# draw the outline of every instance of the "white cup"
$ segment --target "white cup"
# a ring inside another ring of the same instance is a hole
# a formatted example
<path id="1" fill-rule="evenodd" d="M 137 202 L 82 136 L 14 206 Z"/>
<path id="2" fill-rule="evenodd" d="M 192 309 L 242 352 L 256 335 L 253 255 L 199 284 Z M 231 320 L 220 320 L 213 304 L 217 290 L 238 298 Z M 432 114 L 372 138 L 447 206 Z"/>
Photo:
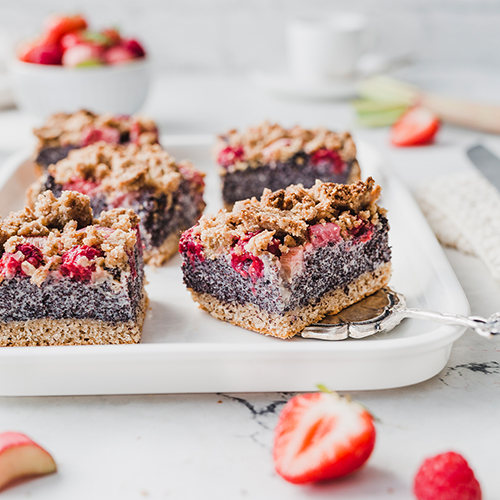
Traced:
<path id="1" fill-rule="evenodd" d="M 290 22 L 287 31 L 287 44 L 290 69 L 294 78 L 304 81 L 318 81 L 351 76 L 355 73 L 356 66 L 360 57 L 367 49 L 369 44 L 368 27 L 368 19 L 361 14 L 343 13 L 323 19 L 297 19 Z"/>

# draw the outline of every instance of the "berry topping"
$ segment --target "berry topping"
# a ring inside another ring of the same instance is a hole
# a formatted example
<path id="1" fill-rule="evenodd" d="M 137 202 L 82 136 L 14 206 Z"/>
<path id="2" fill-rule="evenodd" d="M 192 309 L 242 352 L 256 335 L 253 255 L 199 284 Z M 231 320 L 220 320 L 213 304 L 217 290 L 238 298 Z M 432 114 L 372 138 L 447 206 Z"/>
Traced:
<path id="1" fill-rule="evenodd" d="M 68 182 L 63 185 L 63 191 L 76 191 L 83 194 L 90 195 L 94 194 L 99 188 L 99 184 L 93 181 L 89 180 L 74 178 Z"/>
<path id="2" fill-rule="evenodd" d="M 337 224 L 333 223 L 327 223 L 325 224 L 317 224 L 309 227 L 309 236 L 310 240 L 314 247 L 318 247 L 325 246 L 332 241 L 336 243 L 342 240 L 340 233 L 340 228 Z"/>
<path id="3" fill-rule="evenodd" d="M 4 253 L 0 261 L 0 275 L 8 278 L 12 278 L 19 274 L 23 276 L 27 275 L 26 271 L 26 266 L 34 268 L 38 268 L 41 264 L 43 260 L 43 256 L 40 250 L 35 246 L 29 243 L 17 245 L 15 254 L 8 253 Z M 23 263 L 26 263 L 23 270 Z"/>
<path id="4" fill-rule="evenodd" d="M 82 147 L 84 147 L 100 141 L 103 141 L 109 143 L 116 143 L 116 144 L 120 142 L 120 133 L 118 129 L 113 127 L 103 126 L 99 128 L 93 127 L 89 127 L 85 128 L 82 132 Z"/>
<path id="5" fill-rule="evenodd" d="M 267 251 L 279 258 L 281 255 L 281 251 L 279 247 L 280 246 L 280 242 L 278 239 L 274 238 L 273 239 L 267 248 Z"/>
<path id="6" fill-rule="evenodd" d="M 130 132 L 128 140 L 134 144 L 141 145 L 141 137 L 143 132 L 147 132 L 150 138 L 153 138 L 155 142 L 158 142 L 158 131 L 156 127 L 152 128 L 152 127 L 145 131 L 139 122 L 133 122 L 130 127 Z M 150 143 L 154 143 L 151 140 Z"/>
<path id="7" fill-rule="evenodd" d="M 233 251 L 231 253 L 231 267 L 245 278 L 250 277 L 254 284 L 258 278 L 262 277 L 264 268 L 264 265 L 261 259 L 249 253 L 244 251 L 241 253 Z"/>
<path id="8" fill-rule="evenodd" d="M 202 262 L 205 260 L 203 252 L 203 246 L 201 242 L 193 237 L 193 227 L 183 233 L 181 236 L 179 244 L 179 251 L 188 257 L 192 264 L 195 260 Z"/>
<path id="9" fill-rule="evenodd" d="M 274 460 L 277 473 L 290 482 L 298 484 L 327 480 L 343 476 L 360 468 L 368 459 L 374 448 L 376 434 L 372 417 L 364 407 L 334 393 L 323 392 L 305 394 L 291 398 L 281 412 L 275 433 L 274 450 Z"/>
<path id="10" fill-rule="evenodd" d="M 358 225 L 355 226 L 350 229 L 350 232 L 353 237 L 357 239 L 361 242 L 366 242 L 370 240 L 373 235 L 374 231 L 374 225 L 369 222 L 360 220 Z"/>
<path id="11" fill-rule="evenodd" d="M 313 165 L 316 166 L 323 165 L 326 163 L 331 165 L 334 173 L 339 174 L 344 172 L 347 168 L 347 164 L 343 161 L 338 152 L 322 148 L 313 153 L 311 159 Z"/>
<path id="12" fill-rule="evenodd" d="M 481 500 L 482 496 L 480 486 L 466 460 L 460 455 L 454 452 L 447 452 L 425 460 L 416 474 L 414 482 L 414 492 L 418 500 Z"/>
<path id="13" fill-rule="evenodd" d="M 192 183 L 200 187 L 205 187 L 204 176 L 201 172 L 187 167 L 181 163 L 179 166 L 179 171 L 184 178 L 188 180 Z"/>
<path id="14" fill-rule="evenodd" d="M 238 146 L 234 147 L 228 146 L 220 151 L 218 155 L 217 162 L 222 166 L 226 168 L 232 166 L 238 161 L 242 161 L 244 156 L 244 150 L 242 146 Z"/>
<path id="15" fill-rule="evenodd" d="M 89 280 L 96 267 L 94 262 L 92 262 L 95 258 L 103 255 L 103 252 L 99 249 L 86 245 L 76 245 L 62 255 L 62 263 L 60 270 L 63 275 L 75 280 Z"/>
<path id="16" fill-rule="evenodd" d="M 249 233 L 239 239 L 230 253 L 231 257 L 231 264 L 233 268 L 245 278 L 250 277 L 254 283 L 258 278 L 262 277 L 264 269 L 263 261 L 258 257 L 245 250 L 245 245 L 255 236 L 261 231 L 257 232 Z M 269 244 L 266 250 L 279 258 L 281 255 L 280 247 L 280 241 L 274 237 Z"/>

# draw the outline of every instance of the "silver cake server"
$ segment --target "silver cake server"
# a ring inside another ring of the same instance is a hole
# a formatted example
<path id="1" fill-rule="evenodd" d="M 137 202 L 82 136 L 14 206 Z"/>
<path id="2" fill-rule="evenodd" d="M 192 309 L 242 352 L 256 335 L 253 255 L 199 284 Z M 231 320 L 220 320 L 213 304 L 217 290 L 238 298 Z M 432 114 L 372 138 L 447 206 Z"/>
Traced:
<path id="1" fill-rule="evenodd" d="M 441 323 L 465 326 L 472 329 L 479 335 L 489 338 L 495 337 L 500 338 L 500 313 L 495 313 L 487 319 L 475 316 L 466 317 L 461 315 L 447 314 L 429 311 L 407 308 L 404 295 L 396 292 L 388 287 L 384 287 L 374 294 L 343 310 L 338 314 L 325 317 L 321 322 L 306 327 L 301 333 L 302 338 L 311 338 L 325 340 L 343 340 L 349 338 L 360 339 L 378 333 L 388 332 L 398 325 L 404 318 L 411 318 L 427 320 Z"/>
<path id="2" fill-rule="evenodd" d="M 484 176 L 488 181 L 500 191 L 500 159 L 497 157 L 490 151 L 482 145 L 475 145 L 467 150 L 468 157 L 475 166 Z"/>

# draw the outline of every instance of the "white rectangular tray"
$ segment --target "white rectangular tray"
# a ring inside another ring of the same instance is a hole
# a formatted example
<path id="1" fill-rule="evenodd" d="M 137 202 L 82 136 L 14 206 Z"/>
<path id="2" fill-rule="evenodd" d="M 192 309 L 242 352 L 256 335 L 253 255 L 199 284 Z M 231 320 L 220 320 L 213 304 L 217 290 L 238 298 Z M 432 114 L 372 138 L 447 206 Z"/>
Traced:
<path id="1" fill-rule="evenodd" d="M 146 320 L 141 344 L 117 346 L 14 347 L 0 348 L 0 395 L 53 395 L 288 391 L 312 391 L 320 382 L 335 390 L 365 390 L 391 388 L 418 383 L 435 375 L 445 367 L 454 341 L 463 333 L 464 328 L 407 320 L 390 332 L 359 340 L 352 339 L 334 342 L 297 338 L 287 341 L 266 337 L 217 320 L 197 308 L 182 282 L 181 259 L 177 256 L 161 269 L 146 269 L 151 307 Z M 383 189 L 382 203 L 388 210 L 394 271 L 391 286 L 405 295 L 409 306 L 464 315 L 470 311 L 467 300 L 442 250 L 408 191 L 385 169 L 376 151 L 366 145 L 359 145 L 359 157 L 363 178 L 371 174 Z M 162 144 L 178 159 L 189 158 L 206 173 L 208 212 L 222 207 L 218 178 L 210 154 L 211 137 L 163 137 Z M 25 189 L 34 178 L 31 166 L 23 163 L 28 154 L 21 152 L 8 160 L 0 169 L 0 217 L 23 206 Z"/>

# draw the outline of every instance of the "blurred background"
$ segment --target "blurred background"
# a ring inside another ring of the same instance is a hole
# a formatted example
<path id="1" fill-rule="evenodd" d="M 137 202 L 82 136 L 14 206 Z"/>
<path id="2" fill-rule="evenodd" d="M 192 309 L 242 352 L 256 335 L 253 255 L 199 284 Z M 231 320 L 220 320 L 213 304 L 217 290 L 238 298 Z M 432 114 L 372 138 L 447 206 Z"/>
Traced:
<path id="1" fill-rule="evenodd" d="M 496 0 L 169 0 L 67 0 L 63 3 L 58 0 L 17 0 L 13 2 L 2 2 L 0 21 L 0 34 L 9 41 L 31 37 L 40 30 L 42 20 L 51 12 L 83 12 L 95 28 L 117 24 L 124 32 L 139 35 L 154 58 L 157 68 L 170 71 L 206 71 L 243 72 L 253 69 L 271 70 L 282 64 L 285 57 L 285 25 L 291 18 L 313 14 L 325 15 L 341 11 L 354 11 L 368 15 L 377 33 L 377 46 L 380 51 L 393 55 L 409 56 L 416 62 L 485 64 L 497 66 L 500 62 L 498 28 L 500 24 L 500 2 Z"/>

